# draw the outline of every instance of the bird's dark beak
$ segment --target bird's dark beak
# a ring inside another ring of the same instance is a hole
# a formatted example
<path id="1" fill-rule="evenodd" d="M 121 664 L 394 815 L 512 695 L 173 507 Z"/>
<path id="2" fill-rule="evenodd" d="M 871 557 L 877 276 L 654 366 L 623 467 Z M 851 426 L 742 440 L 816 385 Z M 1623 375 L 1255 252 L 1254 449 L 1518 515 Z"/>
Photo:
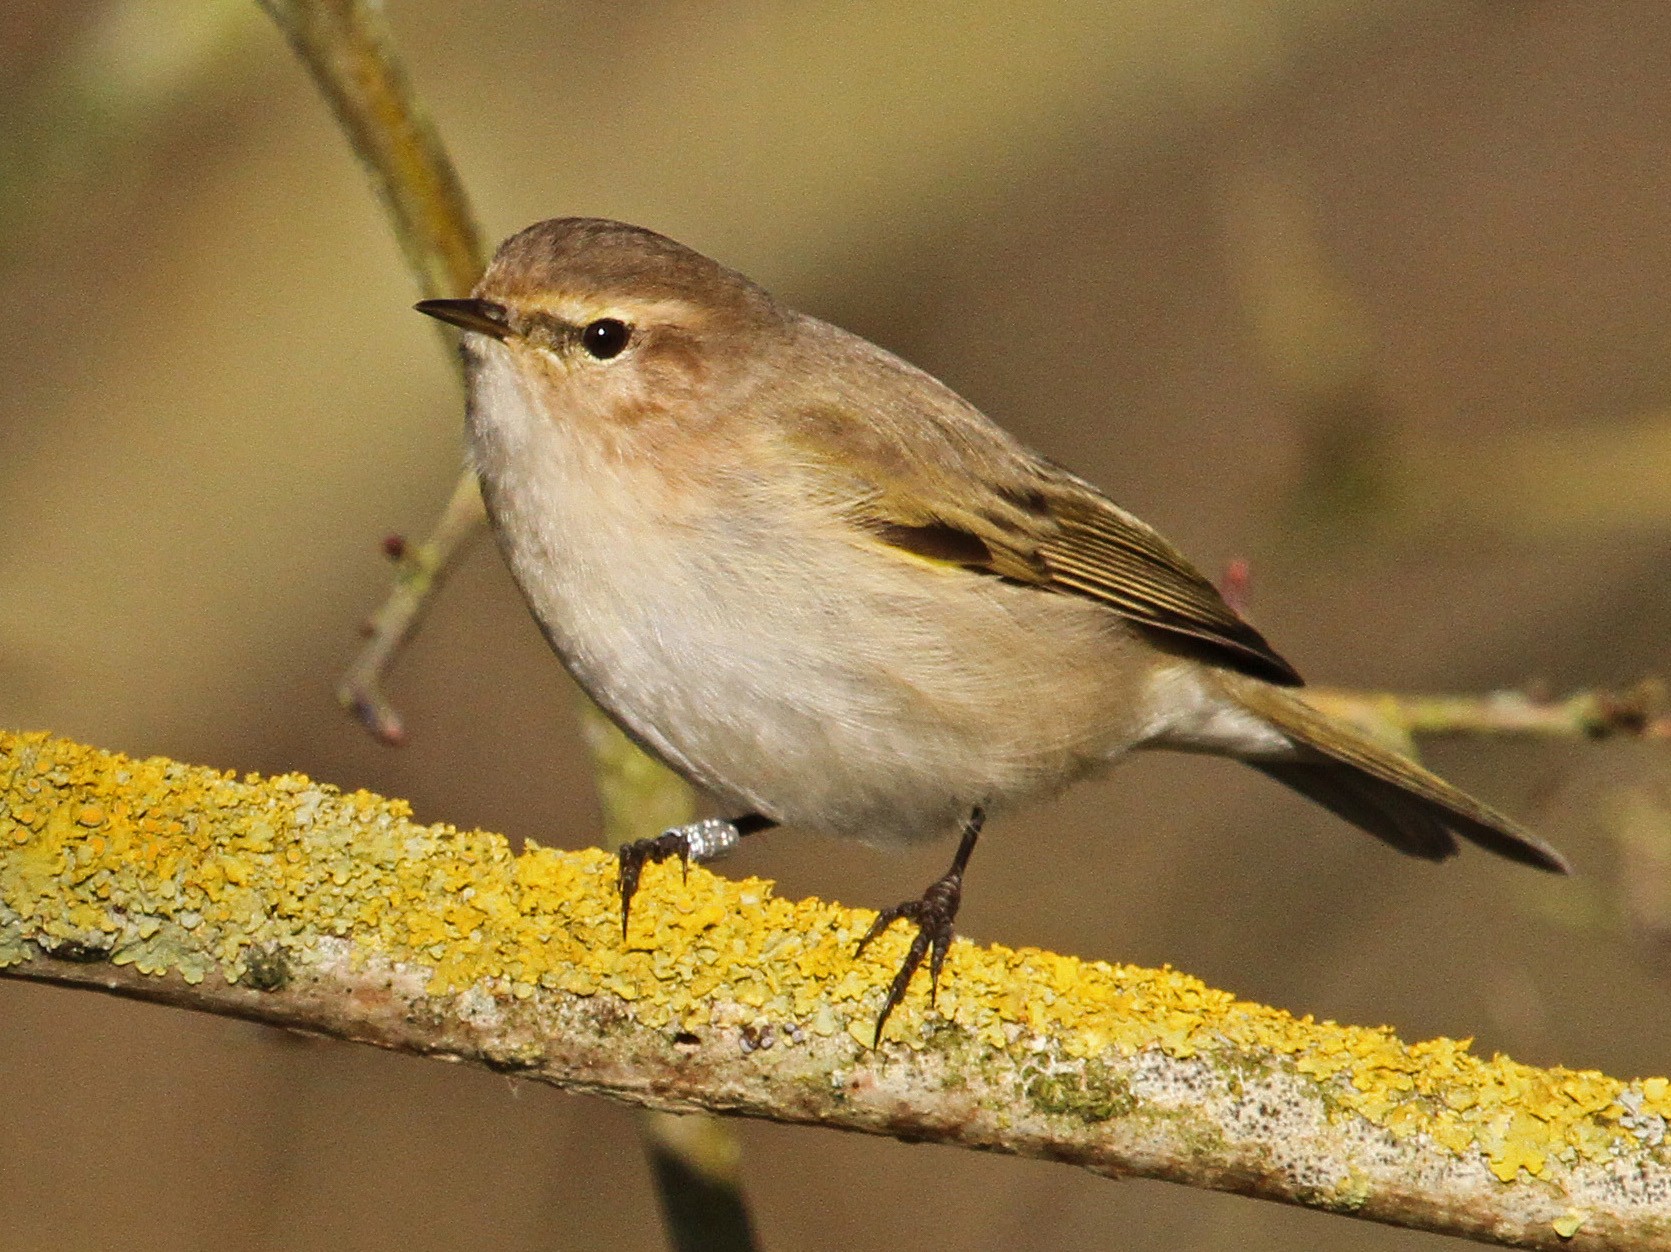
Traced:
<path id="1" fill-rule="evenodd" d="M 501 341 L 511 334 L 506 307 L 487 300 L 465 298 L 461 299 L 429 299 L 421 301 L 414 306 L 417 311 L 466 330 L 482 334 Z"/>

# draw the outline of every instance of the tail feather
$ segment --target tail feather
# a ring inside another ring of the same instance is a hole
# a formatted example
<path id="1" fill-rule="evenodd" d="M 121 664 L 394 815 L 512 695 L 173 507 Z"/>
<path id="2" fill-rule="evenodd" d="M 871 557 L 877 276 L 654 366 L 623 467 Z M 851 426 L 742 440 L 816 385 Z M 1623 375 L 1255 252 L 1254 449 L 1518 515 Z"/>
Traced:
<path id="1" fill-rule="evenodd" d="M 1250 761 L 1254 768 L 1302 794 L 1357 827 L 1381 839 L 1406 854 L 1436 861 L 1456 855 L 1459 845 L 1443 819 L 1432 812 L 1430 805 L 1355 769 L 1320 759 L 1276 762 Z"/>
<path id="2" fill-rule="evenodd" d="M 1237 702 L 1274 726 L 1295 744 L 1295 754 L 1281 757 L 1245 757 L 1246 762 L 1407 854 L 1438 861 L 1456 853 L 1458 835 L 1498 855 L 1551 872 L 1569 873 L 1569 866 L 1560 853 L 1517 823 L 1355 729 L 1318 712 L 1298 696 L 1265 683 L 1226 674 L 1226 687 Z"/>

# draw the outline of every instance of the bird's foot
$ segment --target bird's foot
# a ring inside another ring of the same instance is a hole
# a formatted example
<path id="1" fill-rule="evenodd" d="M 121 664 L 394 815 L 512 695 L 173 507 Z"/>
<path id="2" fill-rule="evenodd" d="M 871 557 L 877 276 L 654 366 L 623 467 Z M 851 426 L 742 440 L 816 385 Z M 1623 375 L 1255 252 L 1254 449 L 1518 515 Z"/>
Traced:
<path id="1" fill-rule="evenodd" d="M 621 897 L 623 940 L 626 936 L 632 898 L 636 895 L 643 866 L 678 857 L 687 871 L 690 861 L 701 863 L 719 859 L 734 850 L 745 833 L 736 822 L 714 818 L 708 818 L 667 829 L 658 836 L 625 844 L 618 849 L 618 885 Z"/>
<path id="2" fill-rule="evenodd" d="M 940 973 L 955 931 L 953 924 L 961 902 L 961 869 L 955 869 L 930 885 L 920 898 L 897 905 L 881 912 L 860 942 L 855 955 L 860 955 L 871 942 L 885 932 L 895 921 L 906 920 L 916 925 L 917 933 L 892 983 L 876 1022 L 873 1046 L 878 1046 L 886 1022 L 905 994 L 914 975 L 927 955 L 930 959 L 930 1005 L 934 1003 Z"/>

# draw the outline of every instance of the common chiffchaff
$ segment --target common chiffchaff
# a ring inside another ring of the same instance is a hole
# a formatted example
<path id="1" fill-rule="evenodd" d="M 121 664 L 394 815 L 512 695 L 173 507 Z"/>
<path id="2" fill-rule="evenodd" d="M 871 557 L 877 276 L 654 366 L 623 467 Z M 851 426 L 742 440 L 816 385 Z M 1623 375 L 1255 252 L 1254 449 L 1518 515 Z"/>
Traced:
<path id="1" fill-rule="evenodd" d="M 659 234 L 604 219 L 543 221 L 506 240 L 469 300 L 425 300 L 418 309 L 464 329 L 470 447 L 497 539 L 540 627 L 575 679 L 643 746 L 738 815 L 680 827 L 621 851 L 622 927 L 643 864 L 676 856 L 706 859 L 729 850 L 743 834 L 778 824 L 877 842 L 919 841 L 963 831 L 954 866 L 918 899 L 883 912 L 864 943 L 901 918 L 918 932 L 877 1021 L 877 1036 L 927 954 L 934 984 L 951 936 L 965 867 L 985 815 L 1051 793 L 1141 747 L 1237 757 L 1409 855 L 1438 860 L 1456 852 L 1456 835 L 1526 864 L 1564 872 L 1562 856 L 1509 819 L 1293 695 L 1299 676 L 1165 539 L 1086 482 L 1028 450 L 944 385 L 868 341 L 786 307 L 745 277 Z"/>

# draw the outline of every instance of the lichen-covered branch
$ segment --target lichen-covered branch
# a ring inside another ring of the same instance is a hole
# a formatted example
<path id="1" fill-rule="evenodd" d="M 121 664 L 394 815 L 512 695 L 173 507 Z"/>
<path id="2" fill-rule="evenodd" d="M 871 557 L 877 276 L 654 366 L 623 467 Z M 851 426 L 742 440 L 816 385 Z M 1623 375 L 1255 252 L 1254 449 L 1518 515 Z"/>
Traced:
<path id="1" fill-rule="evenodd" d="M 412 823 L 405 805 L 292 777 L 244 779 L 160 759 L 134 761 L 47 736 L 0 733 L 0 964 L 7 974 L 272 1022 L 410 1052 L 466 1059 L 561 1086 L 667 1110 L 703 1109 L 936 1141 L 1071 1162 L 1101 1173 L 1161 1178 L 1527 1248 L 1671 1248 L 1671 1084 L 1487 1060 L 1447 1038 L 1406 1045 L 1389 1031 L 1296 1019 L 1175 974 L 959 941 L 952 950 L 937 1011 L 918 988 L 895 1014 L 882 1049 L 868 1047 L 873 1019 L 906 937 L 890 933 L 864 961 L 852 954 L 872 915 L 813 900 L 783 901 L 760 879 L 733 882 L 670 863 L 649 870 L 629 943 L 621 942 L 613 857 L 532 847 L 515 856 L 501 836 Z"/>

